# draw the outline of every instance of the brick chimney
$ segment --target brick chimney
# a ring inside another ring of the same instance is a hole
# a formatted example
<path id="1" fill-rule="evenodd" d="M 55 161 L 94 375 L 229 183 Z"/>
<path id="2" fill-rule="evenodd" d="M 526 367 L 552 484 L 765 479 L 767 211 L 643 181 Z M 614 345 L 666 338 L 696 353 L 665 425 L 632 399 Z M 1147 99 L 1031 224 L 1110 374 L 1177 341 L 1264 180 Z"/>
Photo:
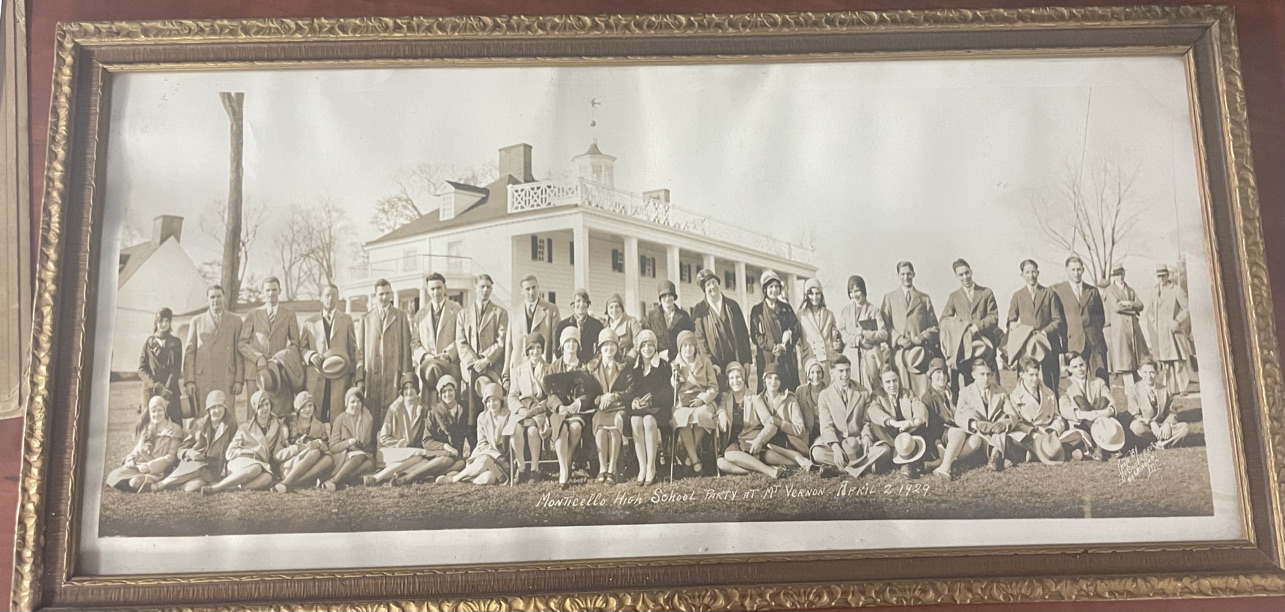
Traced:
<path id="1" fill-rule="evenodd" d="M 528 144 L 522 143 L 499 149 L 499 158 L 498 165 L 499 175 L 501 179 L 508 175 L 523 183 L 534 182 L 531 159 L 532 147 Z"/>
<path id="2" fill-rule="evenodd" d="M 158 246 L 162 244 L 168 239 L 172 237 L 177 242 L 181 241 L 181 237 L 183 221 L 183 217 L 171 215 L 160 215 L 154 218 L 154 224 L 152 240 L 152 244 Z"/>

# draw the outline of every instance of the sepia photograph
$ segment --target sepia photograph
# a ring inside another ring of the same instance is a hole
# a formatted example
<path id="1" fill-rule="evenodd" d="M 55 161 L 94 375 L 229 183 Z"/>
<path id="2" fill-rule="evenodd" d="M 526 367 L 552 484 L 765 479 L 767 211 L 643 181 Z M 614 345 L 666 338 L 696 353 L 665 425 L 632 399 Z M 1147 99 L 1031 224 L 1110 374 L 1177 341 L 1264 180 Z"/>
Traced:
<path id="1" fill-rule="evenodd" d="M 94 401 L 90 417 L 83 553 L 101 571 L 130 550 L 129 570 L 220 565 L 177 559 L 197 541 L 212 551 L 239 548 L 235 569 L 288 566 L 284 554 L 347 542 L 367 565 L 605 556 L 629 544 L 597 542 L 625 524 L 637 535 L 668 533 L 639 554 L 837 548 L 1167 541 L 1239 536 L 1240 525 L 1195 132 L 1181 57 L 1078 58 L 426 67 L 124 73 L 112 82 L 107 139 Z M 377 544 L 398 537 L 424 548 L 381 559 Z"/>

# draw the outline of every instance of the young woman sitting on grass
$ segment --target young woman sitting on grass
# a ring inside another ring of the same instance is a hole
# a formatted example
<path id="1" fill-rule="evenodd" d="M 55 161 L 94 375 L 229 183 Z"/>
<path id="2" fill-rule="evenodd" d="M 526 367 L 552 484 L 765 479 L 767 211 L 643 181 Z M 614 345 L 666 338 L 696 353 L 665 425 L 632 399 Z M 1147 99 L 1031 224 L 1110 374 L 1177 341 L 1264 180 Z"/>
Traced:
<path id="1" fill-rule="evenodd" d="M 179 488 L 189 492 L 197 492 L 206 486 L 223 478 L 226 474 L 226 451 L 237 430 L 236 421 L 228 408 L 225 392 L 215 389 L 206 396 L 206 407 L 207 413 L 195 421 L 178 454 L 179 463 L 170 474 L 154 487 L 158 490 L 169 490 Z"/>
<path id="2" fill-rule="evenodd" d="M 503 389 L 498 383 L 489 383 L 484 387 L 482 395 L 485 411 L 478 415 L 477 426 L 477 434 L 478 444 L 472 451 L 463 470 L 452 478 L 453 482 L 469 482 L 480 485 L 498 484 L 504 480 L 507 467 L 509 446 L 507 437 L 502 434 L 511 414 L 506 405 Z"/>
<path id="3" fill-rule="evenodd" d="M 315 402 L 309 392 L 303 391 L 296 395 L 294 402 L 295 412 L 286 422 L 288 444 L 276 454 L 282 477 L 280 482 L 272 488 L 274 492 L 285 493 L 299 483 L 319 483 L 333 468 L 333 460 L 328 451 L 329 425 L 317 418 Z"/>
<path id="4" fill-rule="evenodd" d="M 137 439 L 135 447 L 126 457 L 122 466 L 109 473 L 106 481 L 108 485 L 127 492 L 137 492 L 149 490 L 160 481 L 167 471 L 175 465 L 178 451 L 184 439 L 184 433 L 181 426 L 170 419 L 167 413 L 168 401 L 160 395 L 151 398 L 135 429 Z"/>
<path id="5" fill-rule="evenodd" d="M 286 446 L 287 430 L 274 413 L 271 400 L 266 391 L 258 390 L 251 397 L 253 415 L 250 421 L 240 425 L 227 450 L 227 476 L 218 482 L 200 489 L 203 495 L 215 494 L 236 487 L 246 490 L 259 490 L 268 488 L 272 480 L 272 462 L 277 452 Z"/>
<path id="6" fill-rule="evenodd" d="M 402 379 L 400 397 L 389 407 L 378 435 L 378 463 L 384 467 L 374 474 L 363 477 L 363 482 L 367 487 L 394 480 L 396 476 L 404 475 L 427 460 L 423 446 L 427 412 L 420 395 L 418 377 L 413 373 L 406 373 Z"/>
<path id="7" fill-rule="evenodd" d="M 772 414 L 759 396 L 749 392 L 745 386 L 746 376 L 744 368 L 738 361 L 728 363 L 726 373 L 729 389 L 721 398 L 717 419 L 718 430 L 728 435 L 730 442 L 717 460 L 718 467 L 724 474 L 743 475 L 757 472 L 774 479 L 781 477 L 784 470 L 780 467 L 770 466 L 762 461 L 768 442 L 778 432 Z"/>
<path id="8" fill-rule="evenodd" d="M 358 388 L 352 388 L 345 393 L 345 411 L 336 416 L 331 425 L 331 433 L 329 441 L 329 451 L 334 458 L 335 468 L 332 476 L 321 484 L 322 489 L 334 491 L 342 485 L 352 484 L 361 475 L 373 466 L 373 418 L 370 412 L 364 405 L 364 395 Z"/>

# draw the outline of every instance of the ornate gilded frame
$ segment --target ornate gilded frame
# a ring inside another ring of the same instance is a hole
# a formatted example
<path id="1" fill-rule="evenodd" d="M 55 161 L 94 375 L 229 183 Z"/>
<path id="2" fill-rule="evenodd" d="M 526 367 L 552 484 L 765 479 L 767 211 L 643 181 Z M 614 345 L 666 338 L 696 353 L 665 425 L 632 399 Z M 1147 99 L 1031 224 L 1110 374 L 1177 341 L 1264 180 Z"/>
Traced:
<path id="1" fill-rule="evenodd" d="M 668 609 L 817 608 L 920 604 L 1278 595 L 1285 593 L 1282 482 L 1285 383 L 1280 368 L 1232 11 L 1221 6 L 769 14 L 226 20 L 63 24 L 58 31 L 33 326 L 34 332 L 11 603 L 14 609 L 115 607 L 185 609 Z M 437 62 L 504 62 L 677 61 L 697 56 L 735 62 L 771 57 L 798 60 L 858 54 L 882 58 L 963 55 L 1074 55 L 1106 53 L 1183 55 L 1190 71 L 1205 199 L 1206 238 L 1215 255 L 1221 352 L 1229 365 L 1227 381 L 1247 537 L 1243 541 L 1144 545 L 1002 548 L 699 557 L 363 570 L 113 577 L 82 576 L 76 570 L 77 515 L 94 332 L 96 257 L 99 250 L 106 107 L 114 71 L 262 67 L 407 65 Z"/>

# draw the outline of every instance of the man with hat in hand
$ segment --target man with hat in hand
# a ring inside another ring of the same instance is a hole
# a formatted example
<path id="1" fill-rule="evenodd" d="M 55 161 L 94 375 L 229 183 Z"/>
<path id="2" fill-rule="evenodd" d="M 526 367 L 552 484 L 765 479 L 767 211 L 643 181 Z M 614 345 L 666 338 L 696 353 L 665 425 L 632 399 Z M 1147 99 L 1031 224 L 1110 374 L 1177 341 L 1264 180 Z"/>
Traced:
<path id="1" fill-rule="evenodd" d="M 1130 392 L 1137 379 L 1138 364 L 1149 354 L 1139 320 L 1144 307 L 1136 292 L 1125 282 L 1125 267 L 1117 262 L 1111 270 L 1111 282 L 1103 291 L 1104 308 L 1106 316 L 1105 335 L 1110 372 L 1122 379 L 1126 393 Z"/>
<path id="2" fill-rule="evenodd" d="M 1108 461 L 1109 453 L 1118 451 L 1124 446 L 1125 438 L 1123 425 L 1117 418 L 1118 413 L 1109 385 L 1100 379 L 1088 376 L 1087 361 L 1082 355 L 1071 352 L 1068 356 L 1068 368 L 1071 374 L 1065 392 L 1059 399 L 1059 411 L 1070 427 L 1078 428 L 1090 435 L 1084 436 L 1085 446 L 1090 446 L 1093 458 L 1099 461 Z"/>
<path id="3" fill-rule="evenodd" d="M 750 363 L 751 357 L 749 332 L 740 305 L 732 299 L 724 296 L 718 275 L 712 269 L 704 268 L 697 274 L 697 282 L 706 296 L 692 308 L 693 326 L 698 349 L 715 366 L 720 390 L 726 388 L 726 365 L 734 361 L 745 364 Z"/>
<path id="4" fill-rule="evenodd" d="M 253 394 L 259 387 L 258 380 L 262 372 L 267 368 L 269 359 L 288 346 L 299 346 L 300 330 L 296 315 L 293 310 L 280 304 L 280 281 L 274 276 L 269 276 L 262 282 L 262 291 L 265 301 L 263 305 L 250 311 L 244 320 L 239 341 L 239 349 L 248 367 L 247 376 L 248 394 Z"/>
<path id="5" fill-rule="evenodd" d="M 1036 348 L 1032 345 L 1039 344 L 1045 353 L 1040 360 L 1043 381 L 1050 389 L 1058 390 L 1060 378 L 1060 355 L 1064 352 L 1063 331 L 1064 311 L 1061 299 L 1053 290 L 1039 284 L 1039 266 L 1034 260 L 1028 259 L 1022 262 L 1020 267 L 1025 286 L 1014 293 L 1010 301 L 1008 320 L 1010 333 L 1019 325 L 1030 326 L 1031 332 L 1019 349 L 1025 349 L 1028 355 Z M 1015 363 L 1020 355 L 1009 354 L 1009 359 Z"/>
<path id="6" fill-rule="evenodd" d="M 457 378 L 461 375 L 459 364 L 459 354 L 456 345 L 456 324 L 461 307 L 447 298 L 445 278 L 439 273 L 434 272 L 425 277 L 425 292 L 429 300 L 415 315 L 412 321 L 411 345 L 412 359 L 426 396 L 435 392 L 437 379 L 445 373 Z M 429 399 L 427 405 L 432 405 L 433 400 Z"/>
<path id="7" fill-rule="evenodd" d="M 896 264 L 901 287 L 885 295 L 881 309 L 887 319 L 892 350 L 892 361 L 901 380 L 901 386 L 908 389 L 915 396 L 922 395 L 929 387 L 927 367 L 932 357 L 937 356 L 938 322 L 930 297 L 914 287 L 915 270 L 911 262 L 903 261 Z"/>
<path id="8" fill-rule="evenodd" d="M 558 307 L 542 297 L 538 279 L 533 275 L 527 275 L 520 282 L 523 298 L 521 312 L 513 313 L 506 349 L 507 353 L 503 375 L 505 386 L 509 386 L 509 381 L 513 378 L 512 369 L 523 363 L 527 358 L 525 347 L 527 339 L 533 334 L 538 334 L 543 338 L 542 347 L 544 352 L 543 359 L 546 363 L 551 362 L 555 353 L 553 344 L 556 339 L 556 327 L 560 321 L 560 312 Z"/>
<path id="9" fill-rule="evenodd" d="M 491 302 L 493 282 L 489 274 L 479 274 L 475 282 L 475 303 L 464 308 L 458 314 L 456 324 L 456 346 L 460 359 L 463 378 L 470 393 L 468 405 L 468 422 L 470 426 L 478 425 L 477 419 L 483 408 L 482 394 L 484 386 L 490 383 L 499 383 L 503 371 L 509 318 L 507 309 Z M 470 427 L 470 441 L 476 441 L 476 428 Z"/>
<path id="10" fill-rule="evenodd" d="M 996 366 L 994 347 L 998 345 L 1002 333 L 999 326 L 1000 317 L 996 299 L 992 290 L 975 282 L 970 264 L 962 258 L 953 262 L 952 269 L 961 286 L 949 295 L 941 313 L 941 320 L 952 316 L 968 321 L 975 338 L 990 346 L 989 355 L 968 355 L 974 359 L 980 357 L 986 358 L 994 370 Z M 951 377 L 951 390 L 957 392 L 961 387 L 972 383 L 971 372 L 971 359 L 961 359 L 965 363 L 960 363 Z"/>
<path id="11" fill-rule="evenodd" d="M 245 376 L 243 359 L 238 350 L 238 344 L 242 329 L 242 319 L 234 314 L 226 311 L 224 289 L 217 284 L 207 290 L 209 310 L 194 317 L 189 327 L 182 366 L 185 393 L 190 398 L 208 398 L 211 391 L 220 391 L 227 403 L 226 409 L 234 414 L 235 397 L 240 394 Z"/>
<path id="12" fill-rule="evenodd" d="M 317 418 L 328 423 L 332 414 L 337 415 L 344 410 L 344 394 L 352 384 L 357 348 L 355 329 L 352 317 L 338 308 L 338 287 L 331 283 L 321 292 L 322 311 L 308 319 L 301 328 L 300 345 L 304 359 L 311 367 L 307 379 L 307 391 L 317 404 Z"/>
<path id="13" fill-rule="evenodd" d="M 676 285 L 671 281 L 667 280 L 659 282 L 658 293 L 659 305 L 648 313 L 643 322 L 643 327 L 654 332 L 657 339 L 657 351 L 664 360 L 672 362 L 677 352 L 677 336 L 683 331 L 694 331 L 693 323 L 688 313 L 678 306 Z"/>
<path id="14" fill-rule="evenodd" d="M 911 479 L 918 478 L 920 463 L 926 449 L 926 443 L 922 436 L 927 432 L 929 417 L 927 409 L 922 401 L 901 384 L 901 378 L 892 366 L 884 366 L 879 374 L 883 393 L 877 393 L 869 409 L 869 417 L 875 438 L 892 448 L 895 454 L 894 463 L 900 466 L 901 473 Z M 914 449 L 913 453 L 906 452 Z"/>
<path id="15" fill-rule="evenodd" d="M 996 472 L 1004 469 L 1006 459 L 1017 457 L 1018 448 L 1015 441 L 1009 434 L 1017 428 L 1017 421 L 1008 405 L 1006 394 L 997 382 L 994 370 L 985 360 L 979 359 L 974 361 L 972 368 L 974 382 L 960 391 L 955 421 L 968 435 L 962 445 L 948 447 L 943 465 L 952 465 L 954 461 L 986 448 L 989 466 Z"/>
<path id="16" fill-rule="evenodd" d="M 1105 318 L 1104 304 L 1098 288 L 1092 283 L 1082 280 L 1085 269 L 1082 259 L 1075 254 L 1066 259 L 1065 267 L 1068 280 L 1054 286 L 1053 290 L 1058 296 L 1064 308 L 1066 337 L 1065 350 L 1084 354 L 1088 361 L 1090 375 L 1109 381 L 1107 370 L 1106 345 L 1104 334 Z"/>
<path id="17" fill-rule="evenodd" d="M 847 356 L 839 355 L 831 368 L 832 380 L 830 386 L 821 391 L 818 403 L 820 435 L 811 448 L 811 458 L 818 464 L 843 470 L 855 478 L 876 469 L 880 460 L 888 454 L 891 448 L 875 439 L 867 412 L 872 397 L 851 379 L 852 365 Z"/>
<path id="18" fill-rule="evenodd" d="M 1186 292 L 1172 278 L 1166 264 L 1159 264 L 1156 271 L 1157 281 L 1155 303 L 1152 313 L 1152 356 L 1163 368 L 1163 380 L 1171 394 L 1185 397 L 1190 382 L 1187 364 L 1193 352 L 1190 334 L 1190 314 Z"/>

